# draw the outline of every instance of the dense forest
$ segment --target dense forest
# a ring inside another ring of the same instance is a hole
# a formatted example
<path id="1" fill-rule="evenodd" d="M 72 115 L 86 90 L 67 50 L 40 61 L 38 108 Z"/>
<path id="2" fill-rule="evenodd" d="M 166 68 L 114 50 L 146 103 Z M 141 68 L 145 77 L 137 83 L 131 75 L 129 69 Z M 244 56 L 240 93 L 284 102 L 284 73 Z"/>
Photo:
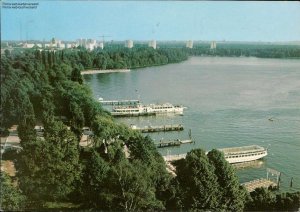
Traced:
<path id="1" fill-rule="evenodd" d="M 270 58 L 300 58 L 300 46 L 292 45 L 270 45 L 238 44 L 218 44 L 216 49 L 210 49 L 208 45 L 199 45 L 192 49 L 187 49 L 189 55 L 193 55 L 197 56 L 202 55 L 228 57 L 228 56 L 235 57 L 247 57 Z"/>
<path id="2" fill-rule="evenodd" d="M 278 206 L 287 210 L 292 210 L 299 205 L 299 193 L 277 196 L 267 190 L 258 190 L 250 195 L 239 183 L 234 169 L 225 159 L 221 152 L 213 149 L 207 156 L 204 150 L 196 149 L 188 153 L 186 158 L 175 163 L 177 176 L 172 176 L 166 169 L 166 165 L 151 139 L 121 124 L 117 124 L 93 97 L 90 89 L 85 85 L 80 72 L 88 68 L 130 68 L 164 64 L 181 61 L 187 58 L 188 54 L 179 49 L 163 49 L 159 50 L 149 49 L 97 50 L 90 52 L 80 48 L 72 50 L 56 51 L 39 51 L 31 50 L 16 54 L 7 53 L 1 57 L 1 134 L 7 136 L 9 127 L 14 124 L 18 125 L 18 132 L 21 142 L 22 152 L 11 151 L 2 155 L 2 159 L 13 159 L 17 172 L 14 178 L 1 171 L 1 210 L 42 210 L 47 208 L 66 209 L 89 209 L 109 211 L 170 210 L 208 210 L 239 211 L 255 208 L 258 204 L 260 208 L 272 210 Z M 93 145 L 89 147 L 81 147 L 79 143 L 83 127 L 90 127 L 93 132 Z M 45 126 L 43 135 L 38 134 L 34 129 L 36 124 Z"/>

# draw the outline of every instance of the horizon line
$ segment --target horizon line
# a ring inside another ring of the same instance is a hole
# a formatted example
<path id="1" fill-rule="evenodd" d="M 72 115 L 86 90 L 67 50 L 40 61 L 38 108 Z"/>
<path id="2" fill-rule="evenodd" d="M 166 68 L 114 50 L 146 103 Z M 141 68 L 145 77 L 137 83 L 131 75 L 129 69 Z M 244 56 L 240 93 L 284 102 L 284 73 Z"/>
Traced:
<path id="1" fill-rule="evenodd" d="M 224 43 L 228 42 L 251 43 L 283 43 L 300 42 L 300 40 L 278 41 L 269 41 L 261 40 L 257 41 L 251 40 L 244 41 L 238 40 L 213 40 L 215 39 L 209 40 L 205 40 L 185 39 L 177 39 L 171 40 L 173 39 L 168 40 L 164 39 L 159 40 L 157 39 L 140 39 L 142 40 L 132 39 L 116 40 L 110 39 L 103 42 L 112 42 L 110 41 L 117 42 L 122 42 L 130 40 L 132 41 L 141 42 L 145 42 L 154 40 L 157 42 L 185 42 L 189 41 L 198 42 L 217 42 Z M 52 37 L 51 39 L 21 39 L 23 40 L 17 39 L 9 39 L 1 40 L 1 42 L 22 42 L 35 41 L 39 41 L 44 42 L 51 41 Z M 54 39 L 67 42 L 74 42 L 78 40 L 76 39 L 90 39 L 98 41 L 102 41 L 101 39 L 87 38 L 78 38 L 73 40 L 67 39 L 63 39 L 55 38 L 54 36 Z"/>

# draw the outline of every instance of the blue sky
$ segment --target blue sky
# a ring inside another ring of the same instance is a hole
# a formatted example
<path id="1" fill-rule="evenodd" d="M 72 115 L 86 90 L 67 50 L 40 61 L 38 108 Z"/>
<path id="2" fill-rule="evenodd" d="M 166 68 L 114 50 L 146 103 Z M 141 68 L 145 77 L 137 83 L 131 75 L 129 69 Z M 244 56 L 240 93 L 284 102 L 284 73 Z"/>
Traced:
<path id="1" fill-rule="evenodd" d="M 64 40 L 74 40 L 78 38 L 89 38 L 100 39 L 99 35 L 105 34 L 112 36 L 107 40 L 147 40 L 151 39 L 162 40 L 206 40 L 247 41 L 300 41 L 300 2 L 239 2 L 233 1 L 227 2 L 219 1 L 127 1 L 34 1 L 39 3 L 38 9 L 1 9 L 1 40 L 38 39 L 48 40 L 54 37 Z M 13 2 L 8 0 L 4 2 Z"/>

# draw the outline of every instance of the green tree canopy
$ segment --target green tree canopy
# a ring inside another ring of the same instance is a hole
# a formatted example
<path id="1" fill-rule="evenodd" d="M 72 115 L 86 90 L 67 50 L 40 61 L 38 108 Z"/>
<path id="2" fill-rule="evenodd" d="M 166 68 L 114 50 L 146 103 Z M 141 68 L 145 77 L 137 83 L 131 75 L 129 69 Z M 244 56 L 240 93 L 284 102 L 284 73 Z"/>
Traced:
<path id="1" fill-rule="evenodd" d="M 39 138 L 26 142 L 21 153 L 20 159 L 17 161 L 18 177 L 20 181 L 20 187 L 25 194 L 32 200 L 34 204 L 41 204 L 46 201 L 61 200 L 67 199 L 67 195 L 74 190 L 74 183 L 79 179 L 81 172 L 81 166 L 79 162 L 78 140 L 70 130 L 60 122 L 52 122 L 45 125 L 45 129 L 44 138 Z"/>
<path id="2" fill-rule="evenodd" d="M 24 209 L 25 207 L 25 197 L 21 192 L 16 185 L 13 184 L 11 178 L 6 173 L 1 171 L 1 177 L 0 186 L 1 190 L 0 207 L 2 210 L 9 211 L 19 211 Z"/>
<path id="3" fill-rule="evenodd" d="M 229 164 L 225 159 L 223 153 L 215 149 L 213 149 L 208 153 L 208 157 L 210 162 L 214 167 L 215 173 L 219 186 L 219 191 L 221 192 L 221 196 L 219 200 L 219 209 L 222 209 L 226 211 L 243 211 L 245 201 L 246 197 L 246 190 L 241 187 L 238 178 L 232 165 Z"/>
<path id="4" fill-rule="evenodd" d="M 205 153 L 202 149 L 194 149 L 188 153 L 181 166 L 177 166 L 177 179 L 179 183 L 179 189 L 178 194 L 179 203 L 184 210 L 216 210 L 219 206 L 219 199 L 221 195 L 218 188 L 217 178 L 214 172 L 214 167 L 210 164 L 208 159 Z"/>

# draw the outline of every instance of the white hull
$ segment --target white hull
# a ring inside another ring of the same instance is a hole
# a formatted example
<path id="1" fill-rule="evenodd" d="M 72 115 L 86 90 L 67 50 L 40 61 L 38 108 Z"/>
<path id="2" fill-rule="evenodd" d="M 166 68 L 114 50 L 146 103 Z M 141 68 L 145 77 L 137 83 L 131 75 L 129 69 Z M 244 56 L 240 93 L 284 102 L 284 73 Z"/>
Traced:
<path id="1" fill-rule="evenodd" d="M 231 158 L 227 157 L 229 156 L 225 157 L 228 162 L 231 163 L 240 163 L 252 161 L 260 159 L 266 156 L 267 156 L 267 151 L 266 151 L 262 152 L 262 153 L 258 155 L 248 156 L 240 156 L 235 158 L 229 157 Z"/>
<path id="2" fill-rule="evenodd" d="M 248 146 L 238 147 L 229 148 L 219 149 L 219 151 L 223 152 L 226 160 L 231 164 L 237 163 L 241 163 L 258 160 L 268 155 L 267 150 L 265 148 L 255 145 L 252 146 Z M 162 156 L 164 157 L 165 161 L 173 161 L 183 159 L 186 157 L 186 154 L 178 154 L 176 155 L 172 155 Z M 205 153 L 208 154 L 208 152 Z"/>
<path id="3" fill-rule="evenodd" d="M 167 104 L 157 105 L 153 104 L 147 105 L 139 105 L 135 106 L 123 107 L 122 106 L 113 108 L 113 112 L 128 113 L 148 113 L 163 114 L 170 113 L 179 114 L 183 114 L 183 111 L 184 107 L 178 106 L 174 106 L 168 103 Z"/>
<path id="4" fill-rule="evenodd" d="M 256 160 L 260 159 L 264 157 L 268 154 L 266 149 L 262 147 L 254 145 L 253 146 L 249 146 L 233 148 L 228 148 L 220 149 L 224 154 L 225 158 L 228 162 L 232 164 L 235 163 L 242 163 Z"/>
<path id="5" fill-rule="evenodd" d="M 173 106 L 173 105 L 169 103 L 164 103 L 166 104 L 156 105 L 158 104 L 153 104 L 147 105 L 150 109 L 151 107 L 151 111 L 156 113 L 159 114 L 170 113 L 183 114 L 183 111 L 184 107 L 180 106 Z"/>
<path id="6" fill-rule="evenodd" d="M 183 108 L 175 108 L 173 109 L 152 109 L 152 111 L 159 114 L 170 113 L 183 114 Z"/>

